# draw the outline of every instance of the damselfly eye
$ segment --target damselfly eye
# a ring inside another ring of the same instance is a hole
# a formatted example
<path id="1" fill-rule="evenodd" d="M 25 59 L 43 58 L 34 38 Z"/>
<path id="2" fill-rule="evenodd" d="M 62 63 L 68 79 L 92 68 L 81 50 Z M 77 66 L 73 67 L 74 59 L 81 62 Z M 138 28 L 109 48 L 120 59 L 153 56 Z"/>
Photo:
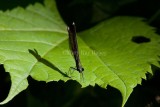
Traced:
<path id="1" fill-rule="evenodd" d="M 77 69 L 80 73 L 84 71 L 84 68 L 81 67 Z"/>
<path id="2" fill-rule="evenodd" d="M 82 68 L 81 71 L 84 71 L 84 68 Z"/>

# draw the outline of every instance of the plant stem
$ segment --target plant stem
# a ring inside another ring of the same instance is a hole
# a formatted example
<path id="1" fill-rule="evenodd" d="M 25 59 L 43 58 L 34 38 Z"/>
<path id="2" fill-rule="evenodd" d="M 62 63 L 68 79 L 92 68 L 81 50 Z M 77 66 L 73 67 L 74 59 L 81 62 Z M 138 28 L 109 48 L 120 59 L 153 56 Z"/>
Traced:
<path id="1" fill-rule="evenodd" d="M 160 8 L 157 12 L 156 10 L 156 13 L 148 20 L 148 24 L 152 23 L 160 14 Z"/>

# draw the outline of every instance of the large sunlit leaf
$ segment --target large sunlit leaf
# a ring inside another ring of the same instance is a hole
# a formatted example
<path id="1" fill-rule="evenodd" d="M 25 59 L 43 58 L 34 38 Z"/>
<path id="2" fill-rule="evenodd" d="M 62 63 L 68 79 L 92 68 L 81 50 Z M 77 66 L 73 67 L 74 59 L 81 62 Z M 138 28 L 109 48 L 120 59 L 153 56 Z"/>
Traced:
<path id="1" fill-rule="evenodd" d="M 104 66 L 97 65 L 95 66 L 101 68 L 100 70 L 98 69 L 94 71 L 94 73 L 97 77 L 98 78 L 102 80 L 104 84 L 106 83 L 118 89 L 119 89 L 122 94 L 123 100 L 123 106 L 127 100 L 133 89 L 136 85 L 141 83 L 142 78 L 146 80 L 146 75 L 145 75 L 147 72 L 152 73 L 151 64 L 153 64 L 157 66 L 159 66 L 158 60 L 159 62 L 160 48 L 160 36 L 155 33 L 155 29 L 149 26 L 144 22 L 143 22 L 142 18 L 128 17 L 117 17 L 110 20 L 101 23 L 95 27 L 80 34 L 81 38 L 82 39 L 83 39 L 87 46 L 89 46 L 92 50 L 97 56 L 103 65 Z M 103 68 L 107 69 L 105 70 L 101 70 Z M 101 85 L 101 82 L 97 84 Z M 94 61 L 91 62 L 94 63 Z"/>
<path id="2" fill-rule="evenodd" d="M 61 19 L 58 15 L 54 2 L 52 2 L 46 1 L 46 7 L 45 7 L 40 4 L 36 4 L 33 6 L 31 5 L 25 9 L 21 8 L 17 8 L 13 10 L 4 12 L 0 11 L 0 63 L 5 65 L 4 66 L 6 71 L 10 73 L 12 85 L 8 96 L 6 100 L 4 100 L 1 104 L 7 103 L 9 101 L 16 95 L 23 90 L 27 88 L 28 85 L 27 78 L 30 75 L 34 75 L 36 71 L 36 74 L 35 79 L 39 80 L 38 79 L 47 81 L 51 80 L 55 80 L 55 81 L 63 78 L 63 76 L 56 72 L 52 69 L 48 67 L 43 64 L 39 63 L 36 59 L 28 50 L 31 49 L 31 50 L 36 49 L 41 56 L 41 57 L 45 57 L 53 49 L 59 45 L 57 44 L 59 44 L 67 39 L 66 27 Z M 54 12 L 50 11 L 54 8 Z"/>
<path id="3" fill-rule="evenodd" d="M 159 36 L 155 34 L 154 29 L 150 27 L 146 24 L 140 18 L 124 17 L 120 17 L 114 18 L 110 20 L 105 21 L 90 29 L 85 31 L 78 34 L 78 41 L 80 57 L 82 65 L 85 69 L 83 74 L 84 78 L 81 78 L 82 75 L 77 71 L 69 72 L 69 67 L 75 67 L 75 63 L 73 58 L 69 51 L 68 40 L 68 35 L 66 30 L 66 26 L 63 22 L 59 15 L 55 4 L 53 0 L 45 0 L 45 6 L 38 4 L 28 6 L 26 9 L 21 8 L 17 8 L 13 10 L 4 12 L 0 12 L 0 63 L 4 65 L 6 72 L 10 73 L 12 85 L 8 97 L 1 104 L 7 103 L 9 101 L 15 96 L 27 88 L 28 84 L 27 77 L 30 76 L 34 79 L 40 81 L 46 81 L 46 82 L 63 80 L 64 81 L 71 79 L 78 81 L 83 87 L 90 85 L 95 86 L 93 85 L 97 84 L 105 89 L 108 84 L 117 89 L 122 93 L 123 101 L 122 106 L 123 106 L 136 85 L 141 83 L 141 78 L 146 78 L 145 75 L 148 72 L 152 73 L 151 64 L 159 66 L 158 61 L 159 60 L 158 56 L 160 52 L 159 46 L 160 38 Z M 142 38 L 148 40 L 143 43 L 137 43 L 137 38 Z"/>

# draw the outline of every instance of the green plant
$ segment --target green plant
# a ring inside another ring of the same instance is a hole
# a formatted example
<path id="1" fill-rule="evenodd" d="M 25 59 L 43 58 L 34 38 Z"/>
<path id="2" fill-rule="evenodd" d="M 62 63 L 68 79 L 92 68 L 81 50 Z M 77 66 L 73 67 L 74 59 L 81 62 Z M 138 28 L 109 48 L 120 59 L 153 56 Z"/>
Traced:
<path id="1" fill-rule="evenodd" d="M 5 104 L 22 91 L 26 89 L 28 85 L 27 77 L 30 76 L 34 79 L 38 81 L 44 81 L 46 82 L 64 80 L 62 81 L 74 80 L 78 81 L 83 87 L 90 86 L 88 85 L 95 86 L 95 83 L 105 89 L 107 85 L 109 85 L 117 89 L 121 92 L 123 99 L 122 105 L 123 107 L 133 90 L 136 85 L 141 83 L 141 80 L 146 78 L 146 73 L 148 72 L 152 74 L 151 64 L 159 67 L 159 63 L 160 47 L 160 37 L 155 32 L 154 28 L 147 25 L 143 20 L 143 18 L 133 17 L 115 17 L 111 19 L 104 21 L 93 27 L 85 31 L 77 33 L 78 39 L 80 55 L 81 60 L 82 64 L 85 69 L 84 74 L 84 81 L 81 80 L 80 75 L 76 70 L 74 73 L 68 76 L 68 71 L 70 67 L 75 65 L 74 60 L 72 56 L 69 52 L 68 41 L 68 36 L 65 24 L 61 18 L 57 10 L 55 2 L 51 0 L 45 0 L 44 6 L 38 3 L 29 6 L 25 9 L 19 7 L 10 11 L 0 12 L 0 63 L 4 65 L 5 70 L 10 74 L 12 83 L 10 91 L 8 97 L 0 104 Z M 140 37 L 146 40 L 141 42 L 137 41 Z"/>

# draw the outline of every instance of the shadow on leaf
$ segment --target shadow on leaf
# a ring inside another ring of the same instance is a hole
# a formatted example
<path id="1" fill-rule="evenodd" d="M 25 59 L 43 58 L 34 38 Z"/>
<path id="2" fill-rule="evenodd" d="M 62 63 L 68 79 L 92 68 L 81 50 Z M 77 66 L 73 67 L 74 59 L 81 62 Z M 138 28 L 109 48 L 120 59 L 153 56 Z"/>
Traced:
<path id="1" fill-rule="evenodd" d="M 69 77 L 70 78 L 66 73 L 64 73 L 60 70 L 53 64 L 47 60 L 41 57 L 38 53 L 36 49 L 33 50 L 29 49 L 28 48 L 29 53 L 31 53 L 37 60 L 38 61 L 53 69 L 61 74 L 65 77 Z"/>

